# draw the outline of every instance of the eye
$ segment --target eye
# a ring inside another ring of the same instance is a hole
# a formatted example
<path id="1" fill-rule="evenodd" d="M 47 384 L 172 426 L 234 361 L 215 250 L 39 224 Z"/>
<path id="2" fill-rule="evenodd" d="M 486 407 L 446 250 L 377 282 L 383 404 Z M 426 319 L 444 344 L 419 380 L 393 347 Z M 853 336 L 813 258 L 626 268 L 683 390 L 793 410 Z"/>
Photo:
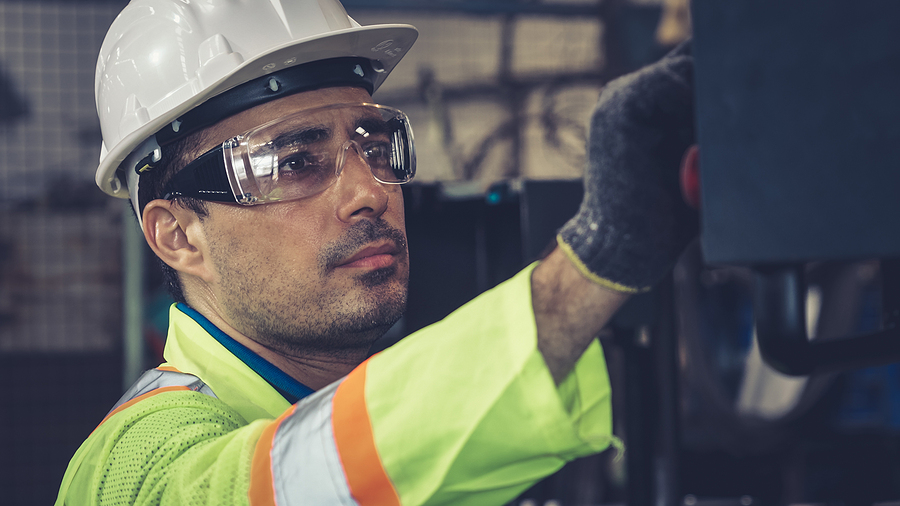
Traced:
<path id="1" fill-rule="evenodd" d="M 314 154 L 307 152 L 297 152 L 284 157 L 279 157 L 278 167 L 280 172 L 293 172 L 291 173 L 307 172 L 321 168 L 323 162 L 324 156 Z"/>
<path id="2" fill-rule="evenodd" d="M 371 163 L 384 164 L 388 163 L 391 157 L 391 148 L 389 143 L 383 142 L 385 143 L 379 143 L 367 145 L 364 149 L 364 153 L 366 157 Z"/>

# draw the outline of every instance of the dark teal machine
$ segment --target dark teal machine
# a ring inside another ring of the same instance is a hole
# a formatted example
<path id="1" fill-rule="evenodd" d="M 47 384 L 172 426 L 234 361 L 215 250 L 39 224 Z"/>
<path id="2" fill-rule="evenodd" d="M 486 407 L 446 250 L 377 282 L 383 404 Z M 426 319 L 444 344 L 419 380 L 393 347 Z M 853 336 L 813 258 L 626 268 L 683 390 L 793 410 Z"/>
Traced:
<path id="1" fill-rule="evenodd" d="M 755 273 L 754 305 L 760 349 L 769 363 L 787 374 L 801 374 L 900 361 L 900 269 L 895 258 L 900 257 L 900 60 L 900 3 L 873 0 L 805 2 L 786 2 L 779 0 L 695 0 L 693 4 L 695 72 L 703 199 L 702 245 L 708 263 L 753 266 Z M 809 342 L 805 326 L 803 265 L 811 261 L 881 258 L 883 323 L 880 330 L 866 335 L 823 342 Z"/>

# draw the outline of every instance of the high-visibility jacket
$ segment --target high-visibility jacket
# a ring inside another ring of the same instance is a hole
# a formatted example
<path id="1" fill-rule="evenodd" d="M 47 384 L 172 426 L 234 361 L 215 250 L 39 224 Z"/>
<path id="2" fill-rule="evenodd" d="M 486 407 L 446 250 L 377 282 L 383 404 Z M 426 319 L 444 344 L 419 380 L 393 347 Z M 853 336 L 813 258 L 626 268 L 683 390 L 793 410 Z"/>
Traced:
<path id="1" fill-rule="evenodd" d="M 611 433 L 610 387 L 601 347 L 594 341 L 566 380 L 557 388 L 537 347 L 528 268 L 506 283 L 480 296 L 441 321 L 416 333 L 364 362 L 347 376 L 292 405 L 279 390 L 291 390 L 270 369 L 241 359 L 220 341 L 223 334 L 200 315 L 183 306 L 172 306 L 165 356 L 166 363 L 144 375 L 79 448 L 64 476 L 57 505 L 135 504 L 369 505 L 470 504 L 503 504 L 569 461 L 619 443 Z"/>

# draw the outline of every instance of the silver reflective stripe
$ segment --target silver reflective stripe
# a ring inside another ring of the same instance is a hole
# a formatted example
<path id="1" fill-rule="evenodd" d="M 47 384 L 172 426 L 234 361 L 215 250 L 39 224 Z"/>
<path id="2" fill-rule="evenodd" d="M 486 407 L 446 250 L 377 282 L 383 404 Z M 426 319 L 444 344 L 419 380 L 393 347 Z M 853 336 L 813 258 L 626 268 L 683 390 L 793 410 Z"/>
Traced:
<path id="1" fill-rule="evenodd" d="M 110 413 L 127 402 L 139 396 L 159 388 L 174 386 L 182 386 L 215 398 L 216 396 L 213 392 L 204 382 L 194 375 L 170 371 L 164 371 L 156 369 L 151 369 L 144 373 L 119 400 L 116 404 L 110 411 Z"/>
<path id="2" fill-rule="evenodd" d="M 276 502 L 279 506 L 308 505 L 357 505 L 351 495 L 339 458 L 332 428 L 332 402 L 336 389 L 341 382 L 337 382 L 303 399 L 297 404 L 294 412 L 283 420 L 274 437 L 271 455 Z"/>

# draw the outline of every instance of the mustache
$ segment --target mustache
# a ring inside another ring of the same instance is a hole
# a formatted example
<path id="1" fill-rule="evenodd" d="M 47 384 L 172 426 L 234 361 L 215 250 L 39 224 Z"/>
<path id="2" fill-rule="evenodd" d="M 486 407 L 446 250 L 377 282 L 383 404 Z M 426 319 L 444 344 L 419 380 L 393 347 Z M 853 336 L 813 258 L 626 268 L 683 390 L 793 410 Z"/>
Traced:
<path id="1" fill-rule="evenodd" d="M 406 236 L 402 231 L 390 225 L 382 217 L 374 221 L 368 220 L 362 220 L 352 225 L 342 237 L 324 246 L 318 256 L 318 262 L 320 269 L 324 272 L 329 271 L 342 261 L 370 243 L 386 239 L 392 242 L 401 252 L 405 254 L 407 246 Z"/>

